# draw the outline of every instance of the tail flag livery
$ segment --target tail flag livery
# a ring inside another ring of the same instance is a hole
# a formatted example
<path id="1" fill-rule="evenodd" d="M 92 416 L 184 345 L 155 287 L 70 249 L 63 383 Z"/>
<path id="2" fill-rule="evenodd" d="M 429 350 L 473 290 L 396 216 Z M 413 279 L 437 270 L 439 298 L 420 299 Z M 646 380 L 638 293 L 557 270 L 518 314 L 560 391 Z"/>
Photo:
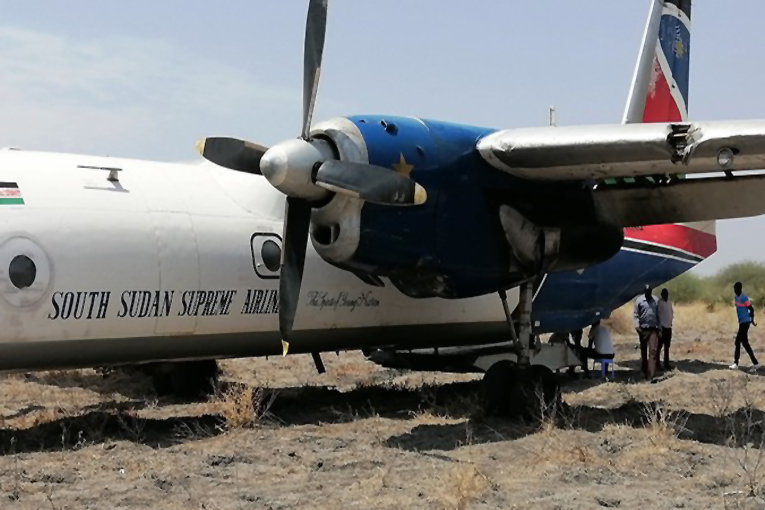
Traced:
<path id="1" fill-rule="evenodd" d="M 625 113 L 624 123 L 680 122 L 688 120 L 691 16 L 692 0 L 655 0 L 652 6 Z M 640 241 L 676 250 L 673 255 L 691 261 L 696 258 L 694 265 L 712 255 L 716 250 L 716 221 L 707 221 L 693 224 L 647 226 L 642 229 L 625 229 L 625 249 L 630 249 L 630 245 Z"/>
<path id="2" fill-rule="evenodd" d="M 652 5 L 625 113 L 624 123 L 680 122 L 688 120 L 691 16 L 693 0 L 655 0 Z M 716 250 L 716 221 L 679 225 L 661 225 L 625 230 L 626 248 L 631 241 L 639 240 L 674 248 L 682 253 L 697 257 L 697 263 L 712 255 Z"/>
<path id="3" fill-rule="evenodd" d="M 624 118 L 624 123 L 680 122 L 688 120 L 689 74 L 690 66 L 691 0 L 655 0 L 652 5 Z"/>

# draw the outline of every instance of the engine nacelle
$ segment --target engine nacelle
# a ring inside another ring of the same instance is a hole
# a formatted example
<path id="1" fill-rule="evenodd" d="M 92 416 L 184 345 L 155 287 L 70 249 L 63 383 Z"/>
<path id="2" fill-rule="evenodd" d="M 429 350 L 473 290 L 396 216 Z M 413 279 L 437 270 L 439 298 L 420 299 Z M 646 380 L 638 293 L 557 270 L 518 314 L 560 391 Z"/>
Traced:
<path id="1" fill-rule="evenodd" d="M 571 270 L 578 270 L 611 258 L 621 249 L 624 237 L 623 229 L 607 225 L 540 227 L 509 205 L 502 205 L 499 209 L 500 220 L 511 252 L 511 260 L 510 271 L 531 274 L 535 274 Z"/>
<path id="2" fill-rule="evenodd" d="M 563 208 L 588 218 L 578 218 L 576 225 L 586 224 L 592 209 L 589 192 L 579 185 L 529 182 L 498 172 L 484 161 L 476 150 L 476 142 L 493 130 L 408 118 L 367 116 L 334 119 L 316 125 L 311 136 L 329 141 L 340 160 L 377 165 L 408 175 L 426 189 L 428 198 L 425 204 L 409 207 L 382 206 L 338 195 L 313 212 L 311 237 L 316 251 L 329 263 L 358 274 L 388 277 L 395 286 L 409 296 L 459 298 L 485 294 L 509 287 L 542 272 L 578 269 L 605 260 L 619 251 L 623 237 L 621 229 L 592 223 L 591 227 L 551 225 L 543 215 L 534 217 L 540 209 Z M 538 200 L 549 200 L 550 207 L 541 208 Z M 558 210 L 551 217 L 561 217 Z"/>

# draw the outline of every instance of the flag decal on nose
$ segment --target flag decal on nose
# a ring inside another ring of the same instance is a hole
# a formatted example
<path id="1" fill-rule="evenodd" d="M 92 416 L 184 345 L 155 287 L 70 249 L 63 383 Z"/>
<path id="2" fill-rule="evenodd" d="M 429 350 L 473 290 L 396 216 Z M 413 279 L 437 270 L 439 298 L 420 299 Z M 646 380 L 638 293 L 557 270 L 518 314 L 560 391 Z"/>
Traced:
<path id="1" fill-rule="evenodd" d="M 24 200 L 16 182 L 0 182 L 0 205 L 24 205 Z"/>

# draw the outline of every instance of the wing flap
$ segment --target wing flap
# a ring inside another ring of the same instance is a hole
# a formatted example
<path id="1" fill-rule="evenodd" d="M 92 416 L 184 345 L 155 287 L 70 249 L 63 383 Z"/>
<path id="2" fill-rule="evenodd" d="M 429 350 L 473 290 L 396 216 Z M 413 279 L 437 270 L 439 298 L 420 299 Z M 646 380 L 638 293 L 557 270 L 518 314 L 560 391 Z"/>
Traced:
<path id="1" fill-rule="evenodd" d="M 718 154 L 721 148 L 730 148 L 735 156 L 729 170 L 753 170 L 765 168 L 765 120 L 743 121 L 633 124 L 593 126 L 532 128 L 500 131 L 479 140 L 477 147 L 482 157 L 494 167 L 524 179 L 541 180 L 586 180 L 676 174 L 719 172 L 723 170 L 718 163 Z"/>
<path id="2" fill-rule="evenodd" d="M 765 175 L 752 175 L 733 178 L 705 178 L 680 180 L 669 184 L 651 187 L 629 186 L 600 186 L 593 191 L 593 200 L 597 217 L 603 222 L 623 227 L 627 227 L 673 223 L 684 223 L 755 216 L 765 214 L 765 202 L 762 198 L 765 193 Z"/>

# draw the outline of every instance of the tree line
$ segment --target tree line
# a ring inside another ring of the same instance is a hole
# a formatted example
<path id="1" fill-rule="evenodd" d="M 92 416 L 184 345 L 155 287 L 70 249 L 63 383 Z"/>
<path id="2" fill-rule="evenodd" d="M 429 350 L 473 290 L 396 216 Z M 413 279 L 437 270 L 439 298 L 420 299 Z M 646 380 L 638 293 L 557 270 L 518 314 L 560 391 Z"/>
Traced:
<path id="1" fill-rule="evenodd" d="M 713 308 L 717 305 L 730 305 L 733 299 L 733 284 L 737 281 L 741 281 L 744 286 L 744 291 L 757 308 L 765 308 L 765 263 L 749 261 L 729 265 L 723 268 L 713 275 L 703 276 L 688 271 L 664 285 L 657 287 L 657 295 L 661 288 L 667 288 L 674 302 L 679 304 L 684 303 L 704 303 Z"/>

